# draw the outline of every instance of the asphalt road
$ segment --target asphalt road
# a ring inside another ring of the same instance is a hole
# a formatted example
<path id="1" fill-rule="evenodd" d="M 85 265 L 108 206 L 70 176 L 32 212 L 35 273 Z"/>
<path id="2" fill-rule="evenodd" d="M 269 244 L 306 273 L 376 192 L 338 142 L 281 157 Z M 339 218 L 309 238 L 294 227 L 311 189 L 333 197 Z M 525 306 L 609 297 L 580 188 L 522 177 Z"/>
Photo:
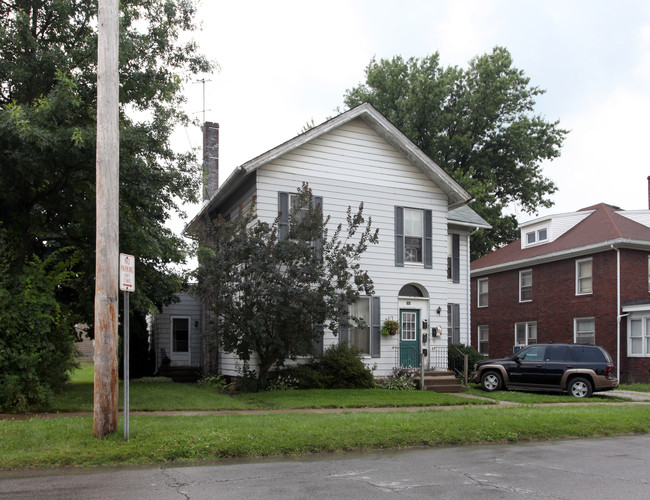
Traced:
<path id="1" fill-rule="evenodd" d="M 136 499 L 140 500 L 193 499 L 380 499 L 387 498 L 420 499 L 510 499 L 531 498 L 558 499 L 650 499 L 650 435 L 496 445 L 465 446 L 301 457 L 283 460 L 227 461 L 189 466 L 87 468 L 0 472 L 0 499 Z"/>

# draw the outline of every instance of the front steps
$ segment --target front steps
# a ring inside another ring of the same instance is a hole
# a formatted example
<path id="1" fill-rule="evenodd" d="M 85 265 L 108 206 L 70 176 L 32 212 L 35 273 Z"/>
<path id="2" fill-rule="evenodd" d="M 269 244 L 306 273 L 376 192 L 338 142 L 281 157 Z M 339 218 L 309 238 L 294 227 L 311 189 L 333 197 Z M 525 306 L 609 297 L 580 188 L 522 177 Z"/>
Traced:
<path id="1" fill-rule="evenodd" d="M 443 371 L 425 371 L 424 376 L 424 389 L 427 390 L 439 393 L 450 393 L 465 392 L 466 388 L 460 379 L 456 377 L 453 372 Z M 420 389 L 420 378 L 419 374 L 414 377 L 414 380 Z"/>

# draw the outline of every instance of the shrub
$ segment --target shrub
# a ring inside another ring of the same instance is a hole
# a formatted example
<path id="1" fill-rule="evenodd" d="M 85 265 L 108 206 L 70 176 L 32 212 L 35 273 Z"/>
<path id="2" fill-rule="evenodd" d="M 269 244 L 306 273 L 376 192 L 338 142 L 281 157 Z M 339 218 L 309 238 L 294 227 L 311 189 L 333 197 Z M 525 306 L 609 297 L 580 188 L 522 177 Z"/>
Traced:
<path id="1" fill-rule="evenodd" d="M 67 379 L 69 372 L 77 366 L 74 324 L 56 300 L 56 293 L 66 282 L 70 275 L 71 260 L 62 259 L 63 251 L 54 253 L 44 260 L 35 256 L 23 266 L 21 270 L 12 269 L 9 259 L 7 246 L 0 231 L 0 411 L 24 411 L 32 407 L 47 408 L 54 391 L 60 388 Z"/>
<path id="2" fill-rule="evenodd" d="M 357 348 L 350 347 L 345 343 L 338 343 L 328 348 L 319 362 L 320 372 L 326 388 L 370 388 L 374 387 L 374 378 L 372 373 L 365 365 L 360 357 L 360 352 Z"/>
<path id="3" fill-rule="evenodd" d="M 204 377 L 198 380 L 197 385 L 204 386 L 208 387 L 217 391 L 218 392 L 227 392 L 233 383 L 229 382 L 226 376 L 222 374 L 218 375 L 212 375 Z"/>
<path id="4" fill-rule="evenodd" d="M 468 370 L 471 371 L 474 364 L 478 361 L 485 359 L 484 355 L 480 353 L 473 347 L 460 344 L 450 344 L 448 351 L 448 367 L 458 373 L 462 373 L 464 366 L 464 354 L 468 354 Z"/>

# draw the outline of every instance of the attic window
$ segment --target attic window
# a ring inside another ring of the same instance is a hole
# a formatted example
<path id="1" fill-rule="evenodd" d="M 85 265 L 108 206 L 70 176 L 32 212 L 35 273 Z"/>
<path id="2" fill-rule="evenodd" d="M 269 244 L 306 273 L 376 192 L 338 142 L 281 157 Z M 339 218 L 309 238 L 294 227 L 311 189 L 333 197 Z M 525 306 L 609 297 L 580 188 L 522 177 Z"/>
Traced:
<path id="1" fill-rule="evenodd" d="M 543 228 L 532 231 L 525 233 L 526 242 L 526 246 L 535 245 L 533 244 L 546 242 L 548 239 L 548 232 L 547 228 Z"/>

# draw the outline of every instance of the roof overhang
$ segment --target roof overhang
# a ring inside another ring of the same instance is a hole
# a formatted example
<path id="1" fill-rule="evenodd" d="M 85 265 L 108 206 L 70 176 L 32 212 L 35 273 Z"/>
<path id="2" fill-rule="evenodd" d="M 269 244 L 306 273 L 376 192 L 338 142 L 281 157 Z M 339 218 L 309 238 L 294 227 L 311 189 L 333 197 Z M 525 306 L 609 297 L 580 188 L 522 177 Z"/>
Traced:
<path id="1" fill-rule="evenodd" d="M 502 264 L 495 265 L 473 270 L 470 273 L 471 277 L 478 277 L 495 273 L 537 265 L 569 258 L 573 258 L 600 252 L 617 249 L 632 249 L 650 251 L 650 241 L 627 239 L 629 238 L 618 238 L 616 239 L 576 248 L 569 249 L 517 260 Z"/>

